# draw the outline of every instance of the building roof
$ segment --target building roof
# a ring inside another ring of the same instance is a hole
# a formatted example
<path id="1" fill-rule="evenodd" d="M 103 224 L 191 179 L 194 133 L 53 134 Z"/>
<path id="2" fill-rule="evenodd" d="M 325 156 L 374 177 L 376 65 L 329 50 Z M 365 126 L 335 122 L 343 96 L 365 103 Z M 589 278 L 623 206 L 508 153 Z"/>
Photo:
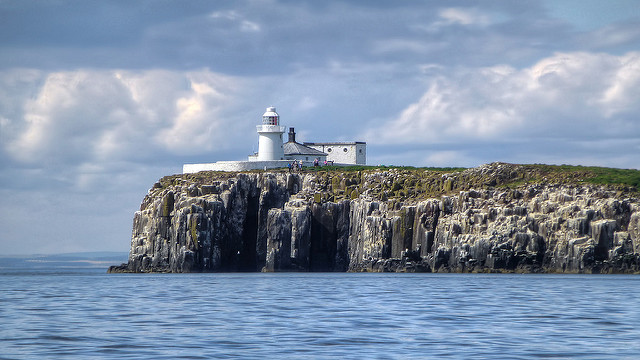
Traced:
<path id="1" fill-rule="evenodd" d="M 343 142 L 304 142 L 304 145 L 313 145 L 317 146 L 322 145 L 326 146 L 331 145 L 351 145 L 362 144 L 366 144 L 366 142 L 356 141 L 345 141 Z"/>
<path id="2" fill-rule="evenodd" d="M 286 142 L 283 146 L 285 156 L 299 155 L 320 156 L 327 156 L 327 154 L 323 152 L 317 150 L 295 142 Z"/>

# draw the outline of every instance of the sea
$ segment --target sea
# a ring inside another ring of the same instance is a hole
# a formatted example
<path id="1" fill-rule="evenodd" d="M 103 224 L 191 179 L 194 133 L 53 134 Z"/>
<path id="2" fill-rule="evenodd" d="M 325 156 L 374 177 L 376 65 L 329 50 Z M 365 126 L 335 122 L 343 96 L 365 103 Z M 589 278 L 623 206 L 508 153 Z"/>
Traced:
<path id="1" fill-rule="evenodd" d="M 196 274 L 106 274 L 106 267 L 70 268 L 20 268 L 0 267 L 0 359 L 496 359 L 640 359 L 640 276 L 622 275 L 460 274 L 335 273 L 218 273 Z"/>

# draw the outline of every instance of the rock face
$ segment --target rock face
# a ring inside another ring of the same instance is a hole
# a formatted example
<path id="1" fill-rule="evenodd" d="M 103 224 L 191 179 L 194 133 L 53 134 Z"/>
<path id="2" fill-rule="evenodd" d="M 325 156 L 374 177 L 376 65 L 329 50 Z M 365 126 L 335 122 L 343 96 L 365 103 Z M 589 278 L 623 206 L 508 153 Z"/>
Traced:
<path id="1" fill-rule="evenodd" d="M 527 176 L 509 164 L 490 164 L 479 168 L 422 179 L 398 170 L 344 173 L 316 172 L 287 174 L 283 172 L 224 174 L 168 177 L 155 184 L 134 216 L 130 255 L 127 264 L 110 267 L 111 272 L 304 271 L 504 272 L 625 273 L 640 272 L 640 202 L 627 193 L 601 186 L 552 183 L 538 183 L 507 187 L 501 185 Z M 423 197 L 419 191 L 440 186 L 442 194 L 436 197 Z M 481 179 L 484 183 L 476 189 L 470 179 Z"/>

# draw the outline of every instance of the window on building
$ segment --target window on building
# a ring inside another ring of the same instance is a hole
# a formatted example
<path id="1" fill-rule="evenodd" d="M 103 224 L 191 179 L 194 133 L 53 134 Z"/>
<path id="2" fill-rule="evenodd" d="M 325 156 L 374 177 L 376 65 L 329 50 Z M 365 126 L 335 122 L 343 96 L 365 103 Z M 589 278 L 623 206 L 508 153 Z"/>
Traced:
<path id="1" fill-rule="evenodd" d="M 333 149 L 329 148 L 328 147 L 327 152 L 331 152 L 332 150 Z"/>
<path id="2" fill-rule="evenodd" d="M 343 148 L 343 152 L 348 152 L 348 149 L 347 148 Z"/>

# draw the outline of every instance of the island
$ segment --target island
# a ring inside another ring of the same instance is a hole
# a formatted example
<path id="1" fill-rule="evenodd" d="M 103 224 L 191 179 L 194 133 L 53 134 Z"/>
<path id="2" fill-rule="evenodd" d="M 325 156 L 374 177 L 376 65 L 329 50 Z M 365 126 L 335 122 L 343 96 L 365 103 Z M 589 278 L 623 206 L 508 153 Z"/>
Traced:
<path id="1" fill-rule="evenodd" d="M 504 272 L 540 273 L 640 273 L 640 171 L 576 166 L 528 165 L 493 163 L 473 168 L 430 168 L 353 166 L 349 167 L 323 166 L 292 170 L 288 168 L 239 172 L 204 171 L 164 177 L 152 186 L 134 217 L 128 263 L 110 267 L 108 272 L 278 272 L 282 271 L 383 272 Z"/>

